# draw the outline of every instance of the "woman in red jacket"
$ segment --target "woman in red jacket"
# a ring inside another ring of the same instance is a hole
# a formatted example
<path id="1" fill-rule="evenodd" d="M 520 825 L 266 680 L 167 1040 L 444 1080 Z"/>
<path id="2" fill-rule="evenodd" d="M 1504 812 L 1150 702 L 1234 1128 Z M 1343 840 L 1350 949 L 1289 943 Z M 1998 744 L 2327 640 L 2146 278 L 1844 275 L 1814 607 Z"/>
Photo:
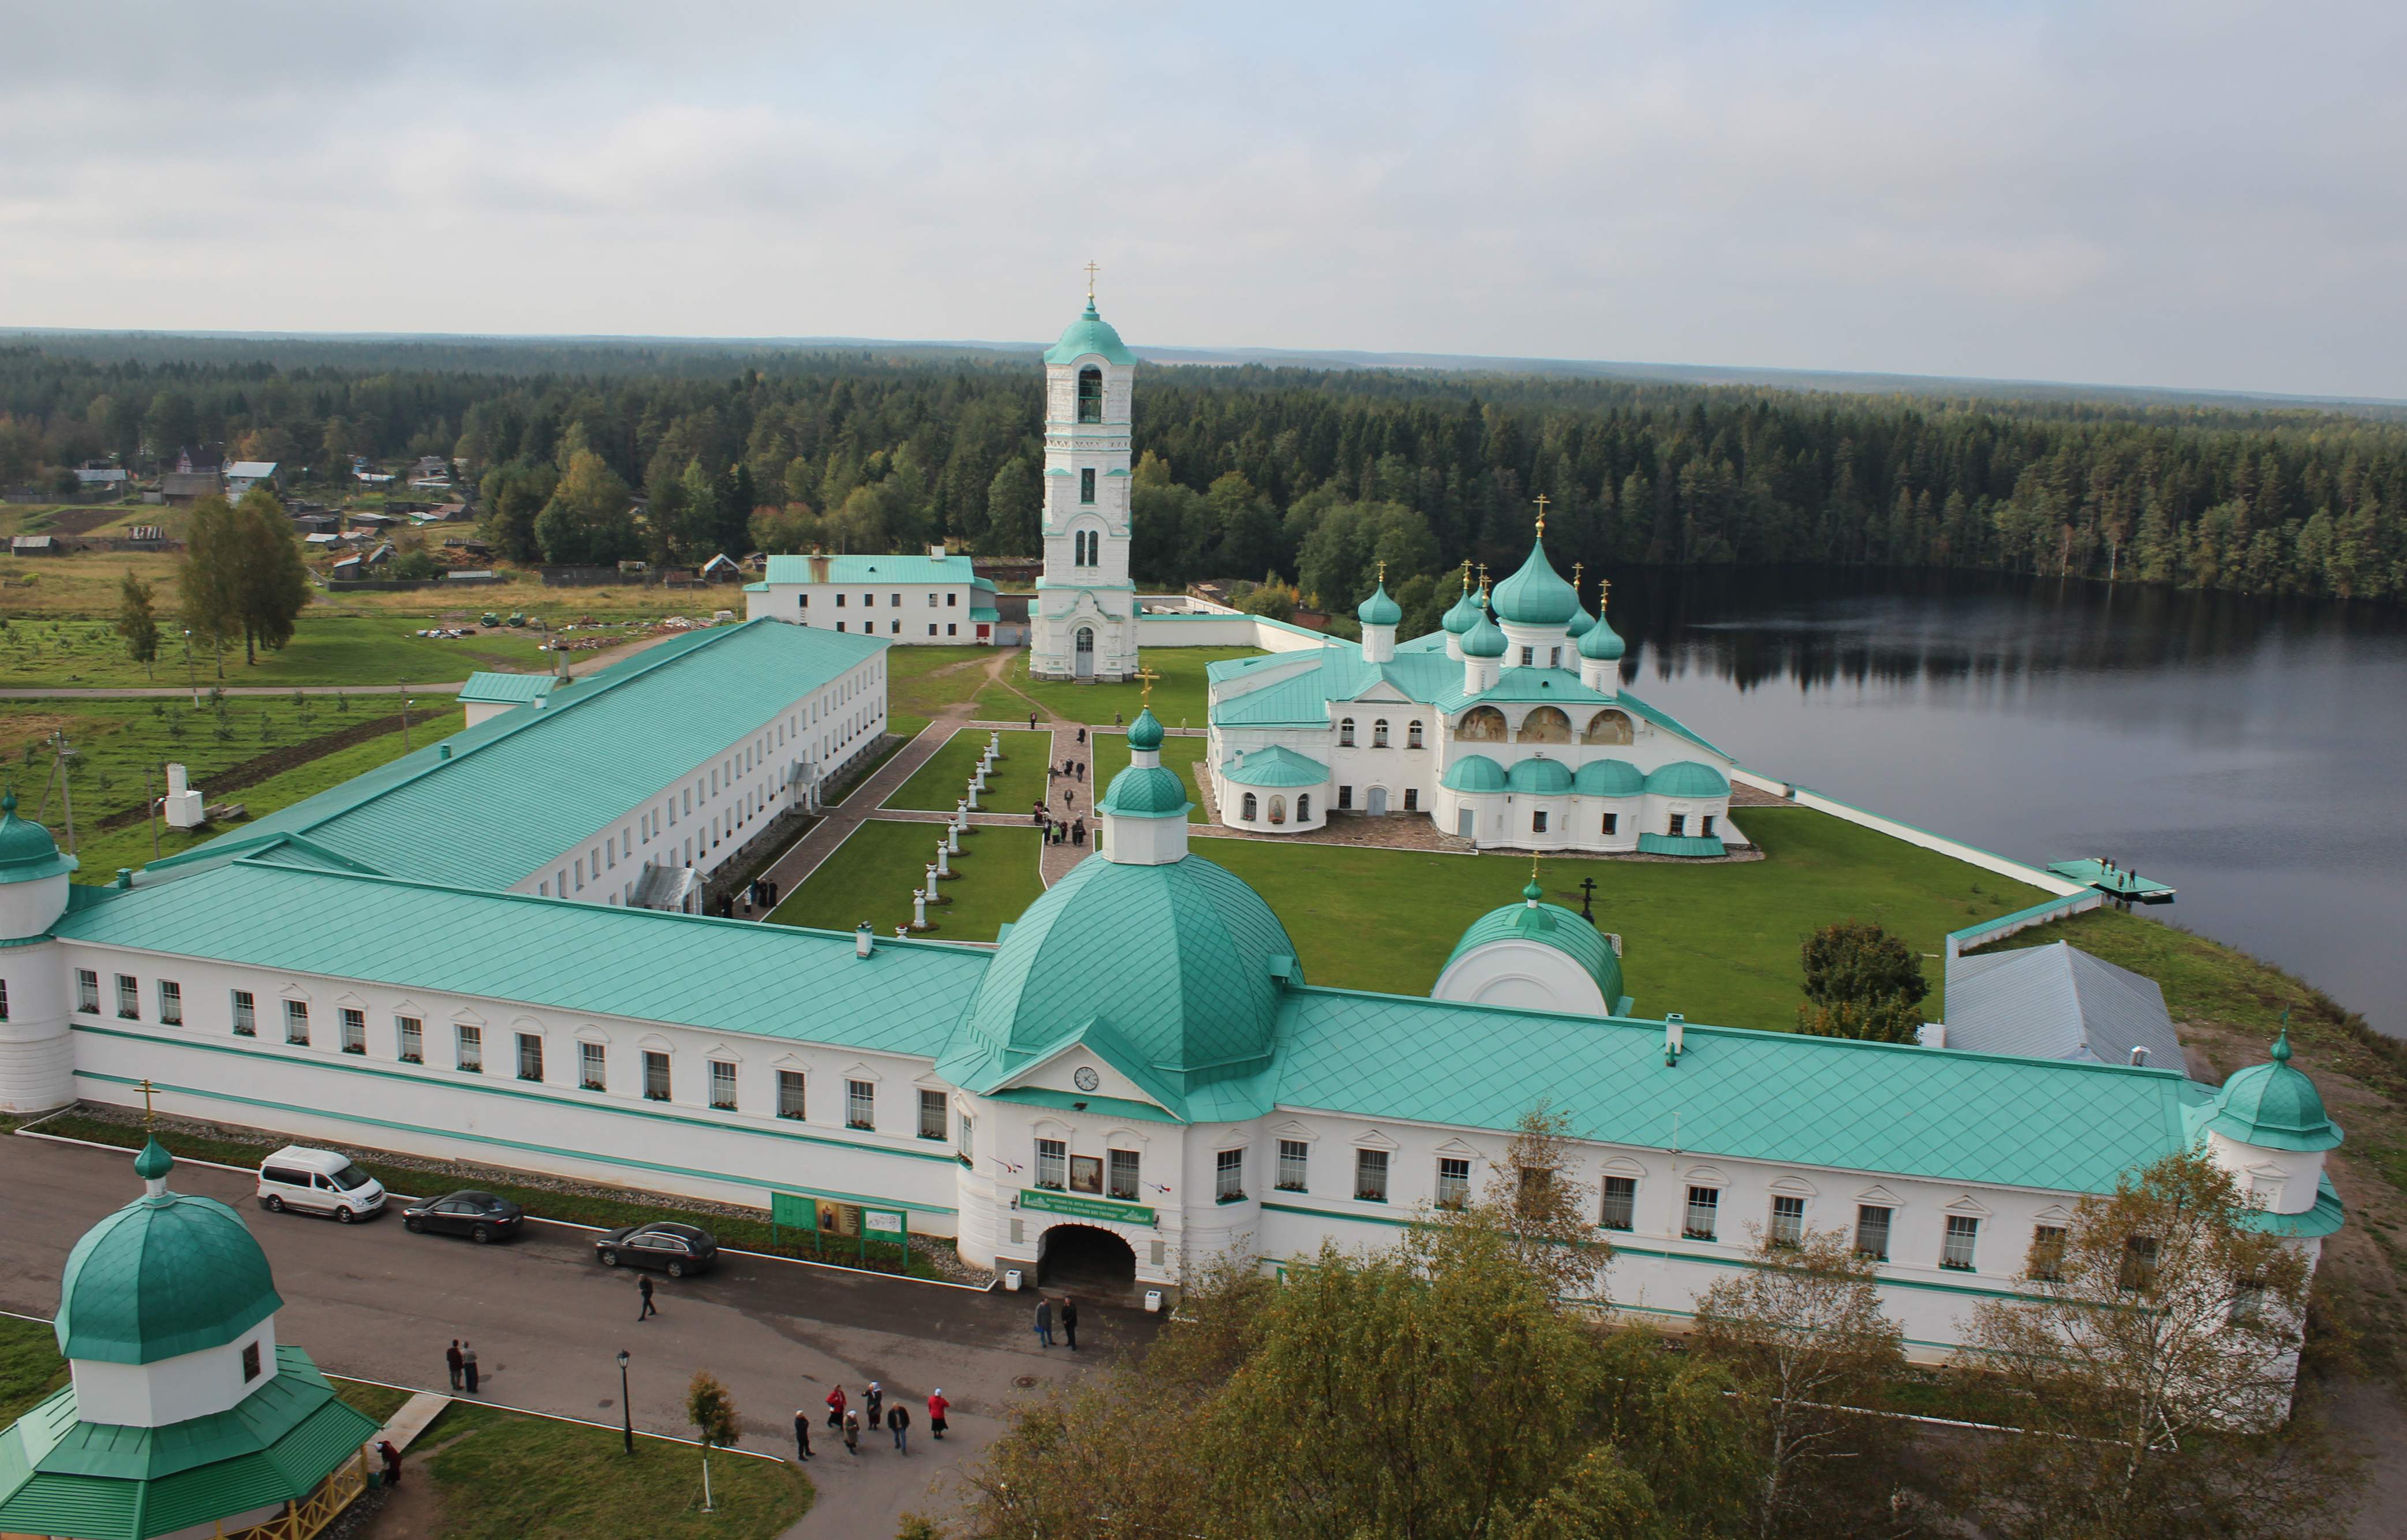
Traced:
<path id="1" fill-rule="evenodd" d="M 826 1399 L 826 1404 L 829 1408 L 828 1426 L 833 1430 L 841 1430 L 847 1401 L 842 1388 L 839 1384 L 833 1388 Z"/>
<path id="2" fill-rule="evenodd" d="M 949 1405 L 939 1387 L 928 1397 L 927 1407 L 933 1436 L 939 1440 L 944 1438 L 947 1428 L 947 1415 Z"/>

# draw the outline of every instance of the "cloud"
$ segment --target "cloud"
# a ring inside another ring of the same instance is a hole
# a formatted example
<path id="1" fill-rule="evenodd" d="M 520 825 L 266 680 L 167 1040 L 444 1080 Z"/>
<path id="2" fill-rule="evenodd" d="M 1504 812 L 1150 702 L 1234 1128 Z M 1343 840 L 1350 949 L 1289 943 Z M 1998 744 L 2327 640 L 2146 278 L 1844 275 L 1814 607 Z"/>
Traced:
<path id="1" fill-rule="evenodd" d="M 2407 395 L 2398 272 L 2407 250 L 2407 107 L 2389 87 L 2407 50 L 2407 12 L 2362 2 L 2320 13 L 2169 1 L 2005 7 L 1598 6 L 1155 8 L 1041 21 L 989 7 L 585 6 L 212 8 L 204 31 L 182 7 L 41 7 L 8 0 L 16 79 L 0 110 L 0 325 L 1038 338 L 1056 331 L 1092 256 L 1113 317 L 1138 341 L 1651 360 Z M 127 68 L 83 68 L 135 36 L 175 39 Z"/>

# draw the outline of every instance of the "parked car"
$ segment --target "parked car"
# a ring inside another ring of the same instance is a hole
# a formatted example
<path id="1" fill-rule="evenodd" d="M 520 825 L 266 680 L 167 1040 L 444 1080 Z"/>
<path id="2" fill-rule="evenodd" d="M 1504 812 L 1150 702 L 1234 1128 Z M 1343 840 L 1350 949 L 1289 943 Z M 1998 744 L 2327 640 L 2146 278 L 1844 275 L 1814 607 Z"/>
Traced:
<path id="1" fill-rule="evenodd" d="M 490 1193 L 472 1190 L 457 1191 L 413 1205 L 404 1210 L 404 1223 L 409 1231 L 464 1234 L 479 1245 L 520 1233 L 524 1216 L 520 1205 Z"/>
<path id="2" fill-rule="evenodd" d="M 693 1225 L 672 1221 L 658 1221 L 618 1229 L 596 1238 L 596 1258 L 605 1266 L 627 1265 L 662 1270 L 676 1277 L 704 1272 L 715 1266 L 718 1246 L 711 1233 Z"/>
<path id="3" fill-rule="evenodd" d="M 292 1211 L 330 1215 L 343 1224 L 381 1213 L 387 1200 L 384 1189 L 347 1156 L 335 1151 L 288 1146 L 266 1157 L 260 1169 L 257 1199 L 270 1212 Z"/>

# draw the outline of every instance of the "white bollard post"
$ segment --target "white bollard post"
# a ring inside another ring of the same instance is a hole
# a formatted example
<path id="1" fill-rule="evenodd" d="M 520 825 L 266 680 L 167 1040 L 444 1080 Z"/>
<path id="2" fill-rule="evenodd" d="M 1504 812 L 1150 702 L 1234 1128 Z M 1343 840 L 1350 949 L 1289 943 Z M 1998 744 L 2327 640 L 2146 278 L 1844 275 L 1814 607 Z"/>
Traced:
<path id="1" fill-rule="evenodd" d="M 940 878 L 951 876 L 948 862 L 949 851 L 946 846 L 940 843 L 937 848 L 938 859 L 936 863 L 937 875 Z"/>
<path id="2" fill-rule="evenodd" d="M 960 840 L 963 830 L 959 826 L 948 827 L 946 847 L 949 853 L 961 853 Z"/>
<path id="3" fill-rule="evenodd" d="M 971 810 L 977 810 L 979 806 L 978 801 L 979 793 L 983 787 L 974 781 L 970 786 L 966 805 L 967 808 Z"/>
<path id="4" fill-rule="evenodd" d="M 928 863 L 924 869 L 924 891 L 933 896 L 936 891 L 938 867 L 934 863 Z"/>
<path id="5" fill-rule="evenodd" d="M 922 931 L 928 928 L 926 910 L 928 896 L 926 891 L 915 891 L 913 894 L 914 907 L 913 929 Z"/>

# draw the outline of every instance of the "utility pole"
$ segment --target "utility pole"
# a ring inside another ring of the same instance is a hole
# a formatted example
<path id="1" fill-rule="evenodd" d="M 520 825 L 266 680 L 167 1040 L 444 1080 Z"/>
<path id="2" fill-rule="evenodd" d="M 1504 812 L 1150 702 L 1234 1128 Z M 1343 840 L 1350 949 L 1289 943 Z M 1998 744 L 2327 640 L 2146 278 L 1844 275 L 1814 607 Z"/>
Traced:
<path id="1" fill-rule="evenodd" d="M 405 742 L 405 754 L 409 751 L 408 711 L 410 701 L 405 681 L 401 687 L 402 713 L 402 732 Z"/>
<path id="2" fill-rule="evenodd" d="M 146 796 L 148 802 L 154 863 L 160 856 L 159 814 L 159 799 L 153 791 L 152 773 L 146 764 L 145 776 Z"/>
<path id="3" fill-rule="evenodd" d="M 64 734 L 62 730 L 53 734 L 55 744 L 68 853 L 75 854 L 76 845 L 69 782 L 69 757 L 72 751 Z"/>

